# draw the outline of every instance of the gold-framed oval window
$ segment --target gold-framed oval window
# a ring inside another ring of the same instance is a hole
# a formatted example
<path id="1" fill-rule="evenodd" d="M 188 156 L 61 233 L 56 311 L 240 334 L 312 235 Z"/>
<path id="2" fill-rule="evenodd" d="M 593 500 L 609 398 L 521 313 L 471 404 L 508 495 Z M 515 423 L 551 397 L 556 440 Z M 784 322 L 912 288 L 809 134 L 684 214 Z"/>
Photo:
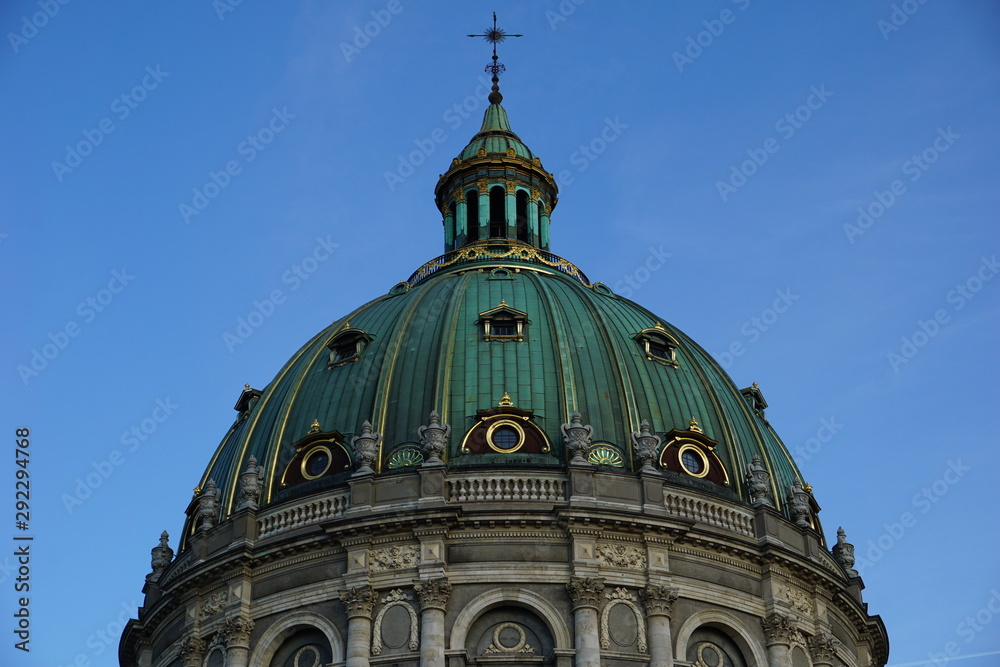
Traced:
<path id="1" fill-rule="evenodd" d="M 705 455 L 698 447 L 688 444 L 683 444 L 678 451 L 678 458 L 685 473 L 698 478 L 703 478 L 707 476 L 709 472 L 709 463 L 708 459 Z"/>
<path id="2" fill-rule="evenodd" d="M 329 469 L 332 463 L 333 456 L 330 450 L 325 446 L 320 445 L 312 448 L 307 456 L 303 458 L 301 465 L 301 473 L 303 478 L 310 480 L 316 479 L 324 475 Z"/>
<path id="3" fill-rule="evenodd" d="M 495 451 L 503 453 L 511 453 L 516 451 L 521 448 L 525 441 L 525 434 L 521 425 L 514 421 L 506 419 L 496 421 L 488 427 L 486 439 L 489 447 Z"/>

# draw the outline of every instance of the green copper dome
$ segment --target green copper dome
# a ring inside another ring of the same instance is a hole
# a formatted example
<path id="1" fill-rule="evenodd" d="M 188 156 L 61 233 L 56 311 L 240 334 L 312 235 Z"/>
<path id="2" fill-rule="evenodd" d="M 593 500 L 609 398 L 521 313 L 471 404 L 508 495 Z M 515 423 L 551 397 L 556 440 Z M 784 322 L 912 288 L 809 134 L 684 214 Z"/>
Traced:
<path id="1" fill-rule="evenodd" d="M 621 454 L 623 475 L 638 469 L 632 435 L 648 419 L 653 435 L 688 430 L 693 416 L 706 438 L 718 442 L 714 449 L 729 482 L 714 484 L 698 477 L 666 473 L 676 483 L 750 501 L 743 476 L 755 454 L 772 474 L 773 496 L 780 508 L 786 487 L 798 477 L 793 461 L 748 391 L 741 392 L 718 364 L 689 337 L 632 301 L 612 294 L 603 284 L 593 286 L 569 263 L 518 243 L 469 247 L 428 266 L 447 265 L 416 277 L 331 324 L 297 351 L 263 392 L 244 391 L 250 399 L 206 470 L 202 485 L 211 477 L 223 492 L 224 514 L 235 509 L 234 490 L 251 454 L 265 467 L 263 504 L 299 493 L 294 486 L 282 488 L 281 480 L 296 452 L 295 443 L 309 436 L 310 430 L 343 434 L 347 444 L 367 420 L 382 437 L 375 471 L 390 474 L 389 456 L 401 446 L 415 445 L 432 409 L 453 429 L 443 460 L 450 466 L 535 466 L 561 468 L 568 462 L 560 427 L 578 410 L 584 424 L 591 424 L 593 443 L 604 443 Z M 515 408 L 528 412 L 552 447 L 547 453 L 471 454 L 460 451 L 464 435 L 475 426 L 478 411 L 496 408 L 506 393 Z M 516 320 L 523 313 L 521 334 L 488 341 L 482 315 L 499 307 Z M 672 348 L 672 358 L 648 354 L 643 331 Z M 345 337 L 352 354 L 338 361 L 338 341 Z"/>
<path id="2" fill-rule="evenodd" d="M 439 456 L 449 468 L 509 468 L 562 469 L 569 465 L 597 466 L 623 475 L 654 474 L 673 484 L 748 503 L 764 499 L 795 521 L 818 511 L 787 450 L 764 417 L 765 401 L 756 386 L 741 390 L 701 347 L 662 318 L 590 281 L 576 266 L 548 251 L 548 215 L 556 201 L 555 183 L 516 136 L 498 99 L 485 111 L 482 129 L 438 183 L 436 194 L 445 224 L 446 254 L 427 263 L 385 295 L 341 317 L 298 350 L 263 391 L 246 387 L 237 404 L 238 418 L 218 448 L 199 484 L 220 490 L 223 518 L 238 509 L 240 478 L 251 464 L 263 466 L 262 506 L 343 485 L 358 475 L 391 475 L 397 469 L 438 463 L 434 442 L 443 443 Z M 187 534 L 194 529 L 194 514 L 189 515 Z"/>

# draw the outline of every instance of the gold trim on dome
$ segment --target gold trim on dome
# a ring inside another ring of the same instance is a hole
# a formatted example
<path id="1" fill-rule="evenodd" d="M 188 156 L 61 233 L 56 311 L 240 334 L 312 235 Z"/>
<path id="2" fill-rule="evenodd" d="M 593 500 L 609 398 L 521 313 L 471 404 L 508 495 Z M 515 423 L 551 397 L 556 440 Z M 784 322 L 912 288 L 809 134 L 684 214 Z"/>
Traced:
<path id="1" fill-rule="evenodd" d="M 554 254 L 526 244 L 506 242 L 501 244 L 484 241 L 464 246 L 432 260 L 421 266 L 406 282 L 412 286 L 440 270 L 461 262 L 480 260 L 493 260 L 509 258 L 534 262 L 557 269 L 578 280 L 586 286 L 593 287 L 585 275 L 572 263 Z"/>
<path id="2" fill-rule="evenodd" d="M 498 404 L 498 407 L 513 407 L 514 405 L 508 392 L 505 391 L 503 395 Z"/>

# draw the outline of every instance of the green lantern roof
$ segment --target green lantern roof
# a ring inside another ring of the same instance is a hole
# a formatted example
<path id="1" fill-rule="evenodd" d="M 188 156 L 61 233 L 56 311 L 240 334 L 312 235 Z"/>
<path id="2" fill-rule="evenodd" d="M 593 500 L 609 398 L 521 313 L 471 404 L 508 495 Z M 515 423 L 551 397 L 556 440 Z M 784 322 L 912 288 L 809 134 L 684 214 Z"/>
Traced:
<path id="1" fill-rule="evenodd" d="M 492 154 L 509 155 L 512 148 L 515 156 L 531 161 L 536 157 L 531 151 L 511 129 L 506 111 L 498 102 L 489 105 L 485 112 L 481 128 L 459 155 L 458 160 L 462 161 L 479 156 L 481 151 L 488 155 Z"/>

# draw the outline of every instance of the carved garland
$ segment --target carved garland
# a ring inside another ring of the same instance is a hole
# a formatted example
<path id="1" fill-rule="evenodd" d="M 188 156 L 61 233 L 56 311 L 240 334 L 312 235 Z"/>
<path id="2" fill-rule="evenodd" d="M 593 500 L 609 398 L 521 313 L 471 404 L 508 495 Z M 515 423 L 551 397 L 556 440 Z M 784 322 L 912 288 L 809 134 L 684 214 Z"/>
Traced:
<path id="1" fill-rule="evenodd" d="M 635 617 L 638 629 L 638 649 L 640 653 L 646 653 L 647 645 L 646 630 L 642 612 L 636 604 L 634 595 L 622 586 L 605 595 L 610 601 L 603 609 L 600 619 L 600 647 L 605 650 L 610 649 L 609 613 L 612 608 L 620 604 L 629 607 L 632 611 Z"/>
<path id="2" fill-rule="evenodd" d="M 483 258 L 496 259 L 514 258 L 534 262 L 557 269 L 575 278 L 587 286 L 592 285 L 581 270 L 568 261 L 551 253 L 530 246 L 518 244 L 505 247 L 489 247 L 486 241 L 457 249 L 428 262 L 417 270 L 406 282 L 412 286 L 434 273 L 455 263 Z"/>
<path id="3" fill-rule="evenodd" d="M 628 569 L 643 570 L 646 566 L 646 557 L 643 550 L 635 546 L 616 544 L 599 544 L 596 548 L 596 554 L 599 561 L 602 565 Z"/>
<path id="4" fill-rule="evenodd" d="M 216 614 L 222 610 L 229 601 L 230 595 L 228 590 L 212 593 L 204 599 L 201 604 L 200 617 L 204 620 Z"/>
<path id="5" fill-rule="evenodd" d="M 511 622 L 506 622 L 499 625 L 494 629 L 493 636 L 493 641 L 484 651 L 485 654 L 531 654 L 535 653 L 535 649 L 527 643 L 527 637 L 523 628 L 518 624 Z M 519 635 L 517 643 L 513 646 L 505 646 L 500 640 L 500 632 L 505 629 L 514 629 Z"/>
<path id="6" fill-rule="evenodd" d="M 416 565 L 419 554 L 418 547 L 414 545 L 407 545 L 403 546 L 394 546 L 370 551 L 370 571 L 375 572 L 412 567 Z"/>
<path id="7" fill-rule="evenodd" d="M 408 648 L 412 651 L 416 651 L 419 647 L 419 641 L 417 615 L 412 607 L 408 602 L 410 596 L 399 589 L 395 589 L 382 599 L 384 605 L 375 618 L 371 651 L 373 655 L 379 656 L 383 649 L 381 631 L 384 614 L 391 608 L 395 606 L 401 606 L 406 610 L 410 618 L 410 626 L 408 640 Z"/>

